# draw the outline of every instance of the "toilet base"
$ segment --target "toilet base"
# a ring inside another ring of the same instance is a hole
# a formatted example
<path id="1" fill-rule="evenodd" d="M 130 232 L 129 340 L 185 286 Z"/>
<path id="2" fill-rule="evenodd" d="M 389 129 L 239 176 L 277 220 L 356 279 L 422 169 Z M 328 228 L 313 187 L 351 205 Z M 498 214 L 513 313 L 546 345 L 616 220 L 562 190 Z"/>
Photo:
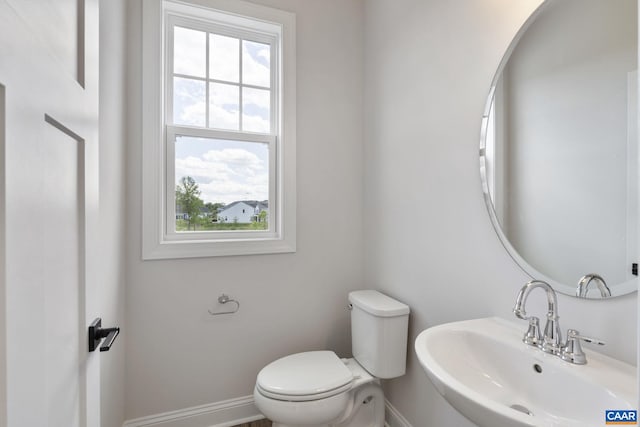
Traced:
<path id="1" fill-rule="evenodd" d="M 385 419 L 385 401 L 383 392 L 379 382 L 375 381 L 361 386 L 355 390 L 351 405 L 345 413 L 345 417 L 334 424 L 329 427 L 384 427 Z"/>
<path id="2" fill-rule="evenodd" d="M 385 400 L 380 381 L 367 372 L 355 359 L 341 359 L 352 373 L 354 380 L 351 390 L 331 397 L 314 401 L 302 402 L 296 402 L 280 401 L 263 396 L 257 385 L 254 391 L 254 400 L 257 407 L 265 416 L 273 421 L 273 427 L 384 427 L 385 417 Z"/>
<path id="3" fill-rule="evenodd" d="M 284 424 L 273 422 L 272 425 L 272 427 L 296 427 L 298 426 L 287 425 L 289 424 Z M 323 424 L 325 425 L 311 426 L 312 427 L 331 427 L 331 426 L 327 424 Z"/>
<path id="4" fill-rule="evenodd" d="M 328 424 L 311 424 L 303 426 L 305 427 L 384 427 L 385 417 L 385 402 L 382 390 L 378 382 L 362 385 L 359 389 L 353 391 L 355 394 L 347 409 L 341 418 L 334 423 Z M 273 422 L 273 427 L 300 427 L 300 425 L 293 425 Z"/>

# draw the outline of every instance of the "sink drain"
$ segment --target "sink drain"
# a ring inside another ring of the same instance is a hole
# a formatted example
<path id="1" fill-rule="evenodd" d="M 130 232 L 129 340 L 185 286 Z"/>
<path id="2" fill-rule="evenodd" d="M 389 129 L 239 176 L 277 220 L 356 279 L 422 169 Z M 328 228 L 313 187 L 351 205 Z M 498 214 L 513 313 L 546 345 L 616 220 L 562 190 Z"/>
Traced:
<path id="1" fill-rule="evenodd" d="M 530 411 L 525 406 L 517 404 L 514 404 L 509 407 L 511 408 L 518 411 L 528 415 L 533 416 L 534 414 Z"/>

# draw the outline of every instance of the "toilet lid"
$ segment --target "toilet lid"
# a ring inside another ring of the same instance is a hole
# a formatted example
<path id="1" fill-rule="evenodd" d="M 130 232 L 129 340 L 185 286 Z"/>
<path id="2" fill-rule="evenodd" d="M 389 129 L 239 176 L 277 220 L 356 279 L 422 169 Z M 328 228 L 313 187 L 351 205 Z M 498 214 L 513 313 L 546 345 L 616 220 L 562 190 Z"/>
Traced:
<path id="1" fill-rule="evenodd" d="M 353 377 L 352 373 L 336 354 L 330 351 L 313 351 L 290 355 L 274 361 L 261 370 L 257 378 L 257 386 L 261 392 L 269 397 L 280 398 L 287 400 L 303 400 L 308 397 L 323 398 L 337 394 L 350 388 Z"/>

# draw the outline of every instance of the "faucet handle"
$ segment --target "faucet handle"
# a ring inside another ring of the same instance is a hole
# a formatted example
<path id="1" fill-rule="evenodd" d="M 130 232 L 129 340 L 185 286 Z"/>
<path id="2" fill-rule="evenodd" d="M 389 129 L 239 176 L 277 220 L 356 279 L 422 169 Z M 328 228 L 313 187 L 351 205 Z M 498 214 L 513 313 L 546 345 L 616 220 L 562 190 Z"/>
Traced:
<path id="1" fill-rule="evenodd" d="M 528 318 L 529 322 L 529 327 L 523 338 L 523 342 L 528 345 L 535 346 L 539 346 L 541 341 L 541 337 L 539 325 L 539 318 L 535 317 L 536 316 L 532 316 Z"/>
<path id="2" fill-rule="evenodd" d="M 571 329 L 567 332 L 567 336 L 571 335 L 575 338 L 584 341 L 588 343 L 592 343 L 598 345 L 604 345 L 607 344 L 603 341 L 599 339 L 585 336 L 584 335 L 580 335 L 578 331 Z"/>
<path id="3" fill-rule="evenodd" d="M 580 335 L 578 331 L 574 329 L 569 329 L 567 332 L 567 340 L 561 351 L 560 357 L 564 360 L 575 364 L 582 365 L 587 363 L 586 356 L 583 351 L 580 344 L 580 340 L 599 345 L 605 345 L 605 342 L 598 339 L 593 338 Z"/>

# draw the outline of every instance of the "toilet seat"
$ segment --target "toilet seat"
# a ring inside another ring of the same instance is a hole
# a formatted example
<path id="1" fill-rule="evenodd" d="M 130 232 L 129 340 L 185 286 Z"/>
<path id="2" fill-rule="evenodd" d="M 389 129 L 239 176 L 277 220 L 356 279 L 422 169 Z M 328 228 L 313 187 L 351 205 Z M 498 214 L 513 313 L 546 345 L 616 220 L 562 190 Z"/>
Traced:
<path id="1" fill-rule="evenodd" d="M 350 389 L 354 380 L 353 373 L 337 355 L 330 351 L 312 351 L 290 355 L 277 360 L 264 367 L 257 376 L 256 389 L 264 396 L 273 399 L 287 401 L 307 401 L 323 399 L 342 393 Z"/>

